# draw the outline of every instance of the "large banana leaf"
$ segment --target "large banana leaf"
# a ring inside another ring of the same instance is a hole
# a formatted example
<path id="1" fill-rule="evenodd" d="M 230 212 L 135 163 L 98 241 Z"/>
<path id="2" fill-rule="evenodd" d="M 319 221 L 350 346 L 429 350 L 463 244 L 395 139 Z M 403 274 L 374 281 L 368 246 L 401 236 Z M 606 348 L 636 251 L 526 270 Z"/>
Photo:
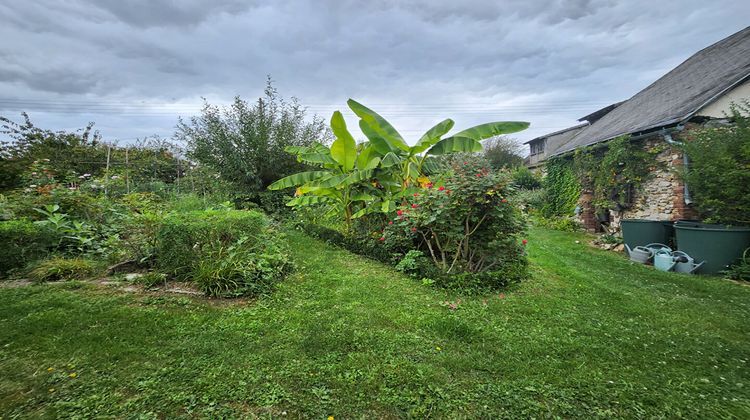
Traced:
<path id="1" fill-rule="evenodd" d="M 383 168 L 387 168 L 401 163 L 401 159 L 392 152 L 388 152 L 381 160 L 381 167 Z"/>
<path id="2" fill-rule="evenodd" d="M 440 155 L 458 152 L 478 152 L 482 150 L 482 145 L 476 140 L 465 137 L 452 136 L 444 139 L 438 142 L 431 148 L 427 152 L 428 155 Z"/>
<path id="3" fill-rule="evenodd" d="M 375 170 L 369 169 L 367 170 L 356 170 L 350 173 L 343 182 L 344 185 L 351 185 L 363 181 L 368 180 L 372 178 Z"/>
<path id="4" fill-rule="evenodd" d="M 314 181 L 309 184 L 311 187 L 332 188 L 342 185 L 349 175 L 345 174 L 340 175 L 336 175 L 325 178 L 319 179 Z"/>
<path id="5" fill-rule="evenodd" d="M 319 153 L 314 152 L 310 153 L 303 153 L 298 155 L 298 159 L 309 163 L 324 164 L 329 164 L 338 165 L 339 163 L 331 157 L 330 153 L 326 154 L 327 153 Z"/>
<path id="6" fill-rule="evenodd" d="M 387 141 L 374 130 L 370 126 L 365 120 L 360 120 L 359 125 L 361 130 L 365 135 L 368 139 L 373 147 L 379 154 L 384 155 L 390 152 L 394 152 L 398 150 L 390 145 L 388 141 Z"/>
<path id="7" fill-rule="evenodd" d="M 508 134 L 524 130 L 530 126 L 529 122 L 511 121 L 507 121 L 505 122 L 494 122 L 478 125 L 467 129 L 453 135 L 453 137 L 466 137 L 477 141 L 504 134 Z"/>
<path id="8" fill-rule="evenodd" d="M 361 192 L 360 193 L 356 193 L 351 196 L 350 199 L 352 201 L 371 201 L 375 199 L 375 197 L 367 193 Z"/>
<path id="9" fill-rule="evenodd" d="M 328 197 L 322 196 L 300 196 L 293 199 L 286 203 L 286 206 L 307 206 L 315 204 L 326 203 L 330 202 L 332 200 Z"/>
<path id="10" fill-rule="evenodd" d="M 427 131 L 420 139 L 415 146 L 411 148 L 410 155 L 416 155 L 425 151 L 439 141 L 441 137 L 449 131 L 454 125 L 454 121 L 450 119 L 445 119 Z"/>
<path id="11" fill-rule="evenodd" d="M 397 130 L 380 115 L 368 108 L 350 98 L 347 103 L 354 113 L 367 123 L 372 129 L 389 143 L 391 147 L 395 147 L 404 151 L 409 152 L 409 147 Z"/>
<path id="12" fill-rule="evenodd" d="M 331 121 L 331 128 L 336 138 L 330 148 L 331 156 L 343 167 L 345 172 L 351 171 L 354 167 L 357 156 L 356 143 L 353 137 L 347 129 L 343 116 L 339 111 L 335 111 L 332 116 Z"/>
<path id="13" fill-rule="evenodd" d="M 273 190 L 278 190 L 295 186 L 301 185 L 330 174 L 329 172 L 323 171 L 308 171 L 294 174 L 278 180 L 270 185 L 269 185 L 268 189 Z"/>
<path id="14" fill-rule="evenodd" d="M 377 152 L 371 144 L 367 144 L 359 153 L 359 155 L 357 158 L 356 167 L 361 170 L 366 169 L 373 169 L 377 167 L 380 162 L 380 158 L 377 154 Z"/>

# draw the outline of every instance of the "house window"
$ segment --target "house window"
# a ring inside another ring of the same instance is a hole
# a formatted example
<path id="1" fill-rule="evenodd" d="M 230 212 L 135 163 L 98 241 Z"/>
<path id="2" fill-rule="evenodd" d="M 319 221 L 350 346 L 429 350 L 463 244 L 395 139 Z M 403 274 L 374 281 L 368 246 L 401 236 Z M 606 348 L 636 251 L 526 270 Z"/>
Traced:
<path id="1" fill-rule="evenodd" d="M 546 142 L 546 138 L 542 140 L 530 144 L 530 154 L 533 155 L 545 153 L 544 152 Z"/>

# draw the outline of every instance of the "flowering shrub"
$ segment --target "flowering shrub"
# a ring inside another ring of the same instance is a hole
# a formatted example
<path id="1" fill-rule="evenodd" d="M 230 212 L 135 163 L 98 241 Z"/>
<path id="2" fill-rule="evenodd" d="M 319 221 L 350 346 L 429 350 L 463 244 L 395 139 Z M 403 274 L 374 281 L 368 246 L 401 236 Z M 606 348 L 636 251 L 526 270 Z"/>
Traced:
<path id="1" fill-rule="evenodd" d="M 387 246 L 399 243 L 408 238 L 415 248 L 423 252 L 442 273 L 449 275 L 464 273 L 495 273 L 494 276 L 503 276 L 502 272 L 512 266 L 514 271 L 518 271 L 521 266 L 525 267 L 525 253 L 521 235 L 525 227 L 524 219 L 518 210 L 510 201 L 513 191 L 510 178 L 506 173 L 491 171 L 482 159 L 468 159 L 454 164 L 452 173 L 447 176 L 443 185 L 428 186 L 414 193 L 398 207 L 394 217 L 386 226 L 380 239 Z"/>

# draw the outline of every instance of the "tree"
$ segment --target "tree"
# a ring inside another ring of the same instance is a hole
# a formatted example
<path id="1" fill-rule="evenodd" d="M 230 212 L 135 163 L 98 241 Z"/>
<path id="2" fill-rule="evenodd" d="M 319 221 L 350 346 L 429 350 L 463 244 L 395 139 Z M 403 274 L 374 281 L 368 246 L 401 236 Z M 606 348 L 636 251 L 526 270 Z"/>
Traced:
<path id="1" fill-rule="evenodd" d="M 199 163 L 211 167 L 225 179 L 245 191 L 260 191 L 282 177 L 307 169 L 307 165 L 284 151 L 289 146 L 310 146 L 316 141 L 326 143 L 330 141 L 330 135 L 323 121 L 315 116 L 311 121 L 306 121 L 306 111 L 295 98 L 288 102 L 280 98 L 269 77 L 264 96 L 252 105 L 237 96 L 229 107 L 219 107 L 205 103 L 200 115 L 178 123 L 175 137 L 187 144 L 189 157 Z"/>
<path id="2" fill-rule="evenodd" d="M 484 143 L 485 156 L 495 169 L 512 168 L 522 165 L 524 160 L 522 154 L 522 146 L 514 139 L 507 136 L 498 136 L 487 140 Z"/>

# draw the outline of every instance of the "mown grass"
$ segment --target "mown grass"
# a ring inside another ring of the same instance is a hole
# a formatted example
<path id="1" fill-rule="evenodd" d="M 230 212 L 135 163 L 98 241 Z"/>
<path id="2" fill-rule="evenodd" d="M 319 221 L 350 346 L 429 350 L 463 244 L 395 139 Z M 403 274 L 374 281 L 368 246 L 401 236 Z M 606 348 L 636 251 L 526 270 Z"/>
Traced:
<path id="1" fill-rule="evenodd" d="M 380 264 L 331 247 L 295 232 L 290 235 L 299 270 L 271 296 L 255 302 L 220 304 L 200 299 L 117 293 L 79 282 L 0 289 L 0 417 L 95 417 L 259 417 L 352 418 L 424 416 L 460 418 L 545 417 L 750 417 L 750 288 L 723 280 L 662 273 L 631 264 L 620 256 L 587 247 L 584 235 L 533 229 L 528 239 L 534 278 L 501 295 L 456 296 L 421 285 Z M 459 309 L 452 311 L 443 303 L 460 299 Z"/>

